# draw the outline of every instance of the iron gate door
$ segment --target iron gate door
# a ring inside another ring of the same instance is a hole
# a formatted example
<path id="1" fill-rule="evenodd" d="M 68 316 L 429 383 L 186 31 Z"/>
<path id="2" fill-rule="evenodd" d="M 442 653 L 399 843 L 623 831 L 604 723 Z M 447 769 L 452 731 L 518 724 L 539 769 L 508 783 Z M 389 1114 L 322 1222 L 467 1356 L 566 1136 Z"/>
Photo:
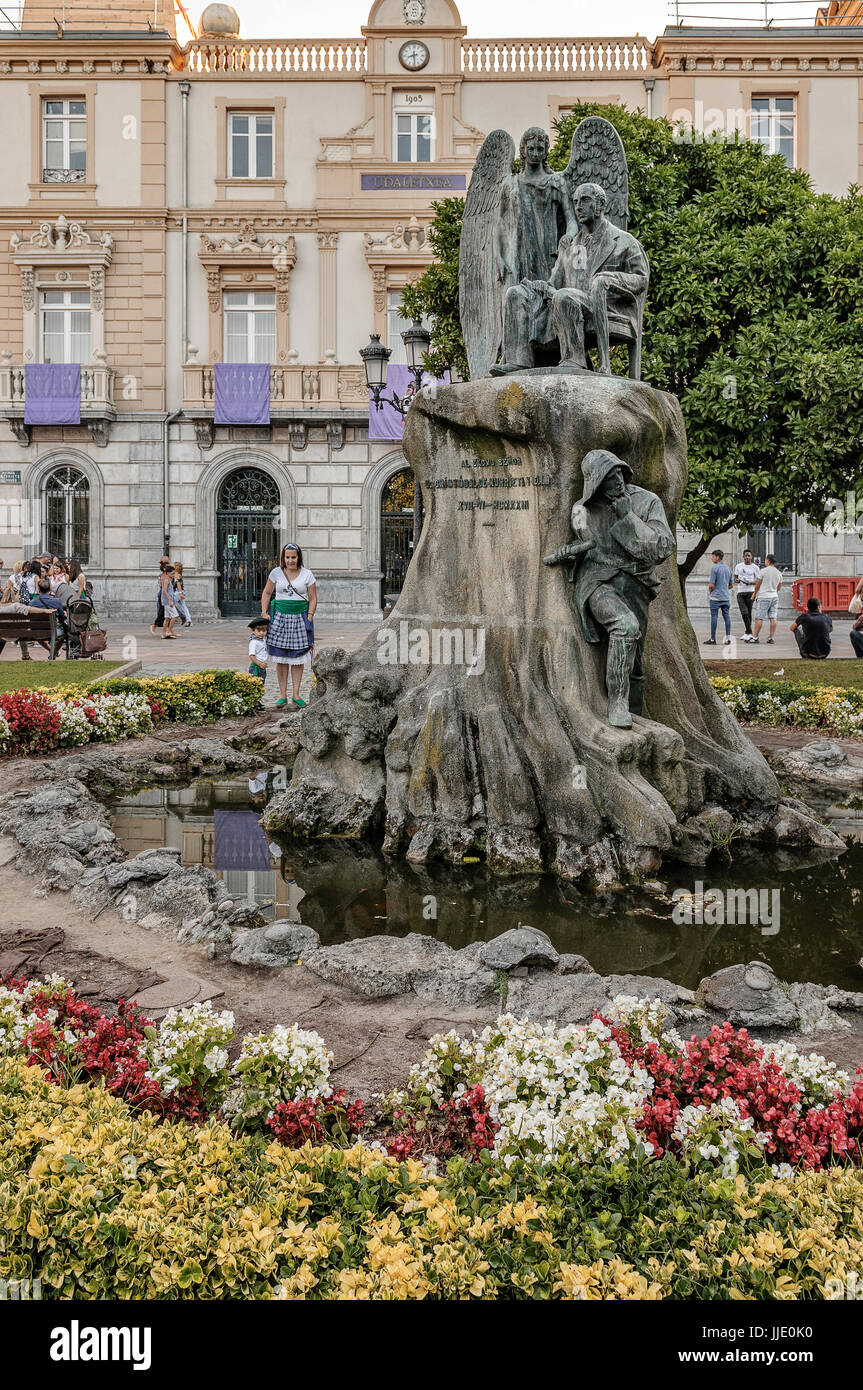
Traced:
<path id="1" fill-rule="evenodd" d="M 244 470 L 230 476 L 222 486 L 217 514 L 217 564 L 220 571 L 219 590 L 219 607 L 223 616 L 252 616 L 260 611 L 261 594 L 270 571 L 278 562 L 279 534 L 279 495 L 275 482 L 258 470 Z"/>
<path id="2" fill-rule="evenodd" d="M 382 584 L 384 604 L 395 601 L 401 591 L 413 551 L 413 538 L 414 524 L 413 513 L 404 514 L 382 513 L 382 567 L 384 572 Z"/>

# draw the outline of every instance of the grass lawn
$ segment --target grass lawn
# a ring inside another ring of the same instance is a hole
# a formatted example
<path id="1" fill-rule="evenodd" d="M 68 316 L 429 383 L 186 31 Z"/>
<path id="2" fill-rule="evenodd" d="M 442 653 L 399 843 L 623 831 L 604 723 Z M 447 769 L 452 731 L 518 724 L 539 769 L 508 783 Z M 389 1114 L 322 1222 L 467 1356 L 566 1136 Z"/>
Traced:
<path id="1" fill-rule="evenodd" d="M 774 662 L 757 659 L 719 660 L 706 662 L 705 666 L 711 675 L 768 679 L 780 683 L 785 682 L 863 689 L 863 660 L 857 659 L 829 658 L 824 661 L 808 661 L 795 658 L 790 660 L 777 657 Z M 784 676 L 775 676 L 775 671 L 784 665 Z"/>
<path id="2" fill-rule="evenodd" d="M 24 688 L 51 687 L 63 685 L 83 686 L 125 664 L 120 661 L 38 661 L 34 659 L 30 662 L 12 661 L 0 663 L 0 693 Z"/>

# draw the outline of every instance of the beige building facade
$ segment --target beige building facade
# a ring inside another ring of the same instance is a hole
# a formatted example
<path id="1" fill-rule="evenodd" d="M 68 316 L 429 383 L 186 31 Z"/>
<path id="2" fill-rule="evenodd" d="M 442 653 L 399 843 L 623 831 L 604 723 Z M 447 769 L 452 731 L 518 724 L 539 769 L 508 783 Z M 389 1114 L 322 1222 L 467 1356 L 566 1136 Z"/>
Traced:
<path id="1" fill-rule="evenodd" d="M 152 615 L 159 557 L 165 550 L 184 563 L 187 594 L 197 618 L 251 612 L 281 540 L 297 539 L 318 579 L 321 617 L 373 619 L 398 586 L 410 549 L 411 519 L 392 483 L 406 466 L 398 441 L 369 441 L 368 402 L 359 350 L 376 331 L 402 362 L 400 291 L 430 263 L 427 235 L 434 199 L 464 193 L 478 148 L 491 128 L 545 126 L 578 99 L 617 103 L 712 129 L 744 128 L 813 176 L 815 187 L 838 195 L 863 178 L 863 29 L 832 24 L 790 31 L 668 31 L 653 44 L 638 37 L 481 39 L 468 35 L 452 0 L 376 0 L 357 37 L 343 40 L 243 39 L 234 10 L 217 4 L 204 11 L 198 39 L 182 42 L 168 3 L 106 8 L 102 25 L 67 0 L 65 28 L 25 4 L 21 28 L 0 35 L 0 293 L 0 552 L 8 564 L 45 548 L 84 558 L 105 615 L 139 621 Z M 270 363 L 270 426 L 214 424 L 214 366 L 225 361 Z M 81 363 L 81 425 L 26 425 L 24 391 L 26 365 L 47 361 Z M 763 537 L 765 548 L 781 543 L 794 571 L 843 574 L 863 570 L 863 544 L 851 527 L 827 537 L 796 521 L 781 538 Z"/>

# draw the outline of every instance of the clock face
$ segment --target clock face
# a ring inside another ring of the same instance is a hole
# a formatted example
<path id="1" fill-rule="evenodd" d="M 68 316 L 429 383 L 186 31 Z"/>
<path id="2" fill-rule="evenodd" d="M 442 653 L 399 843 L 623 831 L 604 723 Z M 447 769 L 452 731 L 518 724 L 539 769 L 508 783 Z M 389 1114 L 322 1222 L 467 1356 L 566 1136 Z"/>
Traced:
<path id="1" fill-rule="evenodd" d="M 416 40 L 410 40 L 403 44 L 399 51 L 399 59 L 403 66 L 410 71 L 417 71 L 421 69 L 428 63 L 430 54 L 426 44 Z"/>

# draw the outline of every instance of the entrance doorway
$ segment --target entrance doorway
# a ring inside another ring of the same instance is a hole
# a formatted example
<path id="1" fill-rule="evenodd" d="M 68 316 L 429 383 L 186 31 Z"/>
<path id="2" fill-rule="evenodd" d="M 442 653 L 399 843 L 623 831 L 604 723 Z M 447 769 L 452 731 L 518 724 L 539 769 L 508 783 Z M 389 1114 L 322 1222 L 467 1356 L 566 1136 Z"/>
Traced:
<path id="1" fill-rule="evenodd" d="M 776 567 L 783 572 L 793 572 L 795 559 L 794 550 L 794 528 L 791 524 L 774 528 L 757 527 L 748 533 L 746 544 L 759 564 L 763 565 L 766 554 L 774 554 Z"/>
<path id="2" fill-rule="evenodd" d="M 219 492 L 217 511 L 217 563 L 220 570 L 219 589 L 219 608 L 223 616 L 251 616 L 260 611 L 260 596 L 270 571 L 278 561 L 280 492 L 275 482 L 260 469 L 244 468 L 231 473 L 224 481 Z"/>
<path id="3" fill-rule="evenodd" d="M 404 580 L 419 534 L 422 522 L 421 501 L 412 468 L 405 466 L 389 479 L 384 489 L 381 502 L 381 568 L 383 572 L 381 595 L 382 607 L 394 604 L 402 590 Z M 421 510 L 418 518 L 415 510 L 418 505 Z"/>

